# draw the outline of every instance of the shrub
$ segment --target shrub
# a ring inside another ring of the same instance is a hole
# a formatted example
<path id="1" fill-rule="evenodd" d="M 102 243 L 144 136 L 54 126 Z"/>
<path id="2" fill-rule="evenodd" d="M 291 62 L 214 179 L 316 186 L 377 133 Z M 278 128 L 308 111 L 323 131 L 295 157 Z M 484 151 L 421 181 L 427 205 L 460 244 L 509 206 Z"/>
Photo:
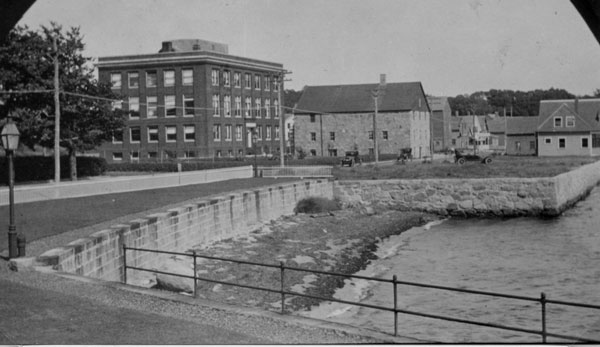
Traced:
<path id="1" fill-rule="evenodd" d="M 317 213 L 338 210 L 341 208 L 339 202 L 337 201 L 320 197 L 311 197 L 300 200 L 297 204 L 294 210 L 295 213 Z"/>
<path id="2" fill-rule="evenodd" d="M 54 158 L 45 156 L 20 156 L 14 158 L 15 182 L 25 182 L 46 181 L 54 178 Z M 94 157 L 77 157 L 77 173 L 78 177 L 86 177 L 102 175 L 106 170 L 107 164 L 105 159 Z M 0 159 L 0 182 L 8 184 L 8 164 L 6 156 Z M 69 157 L 65 156 L 61 156 L 61 179 L 68 179 L 70 175 Z"/>

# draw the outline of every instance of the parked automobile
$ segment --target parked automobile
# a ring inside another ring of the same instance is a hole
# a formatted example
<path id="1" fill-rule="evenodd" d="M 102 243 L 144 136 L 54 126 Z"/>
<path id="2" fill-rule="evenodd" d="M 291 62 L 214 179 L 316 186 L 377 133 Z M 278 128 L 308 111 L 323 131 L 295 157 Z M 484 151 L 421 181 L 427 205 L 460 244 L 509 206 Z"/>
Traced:
<path id="1" fill-rule="evenodd" d="M 347 166 L 351 167 L 356 164 L 358 163 L 360 164 L 359 152 L 357 151 L 347 151 L 345 152 L 345 156 L 341 161 L 341 165 L 342 167 Z"/>
<path id="2" fill-rule="evenodd" d="M 462 165 L 469 161 L 478 161 L 484 164 L 491 164 L 493 160 L 492 159 L 492 154 L 482 153 L 477 154 L 475 153 L 463 153 L 456 149 L 454 151 L 455 159 L 455 163 Z"/>
<path id="3" fill-rule="evenodd" d="M 405 161 L 410 159 L 410 160 L 414 159 L 412 157 L 412 148 L 402 148 L 400 154 L 397 159 L 400 162 L 405 163 Z"/>

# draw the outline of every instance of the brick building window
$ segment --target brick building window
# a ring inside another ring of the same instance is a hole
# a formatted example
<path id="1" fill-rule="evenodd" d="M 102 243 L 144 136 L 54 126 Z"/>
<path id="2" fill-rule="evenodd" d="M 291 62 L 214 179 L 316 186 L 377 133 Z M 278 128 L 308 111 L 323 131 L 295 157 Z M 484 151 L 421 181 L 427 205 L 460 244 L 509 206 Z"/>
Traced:
<path id="1" fill-rule="evenodd" d="M 139 98 L 137 97 L 129 97 L 128 101 L 128 105 L 129 117 L 132 119 L 139 119 Z"/>
<path id="2" fill-rule="evenodd" d="M 182 69 L 182 84 L 185 85 L 193 85 L 193 69 Z"/>
<path id="3" fill-rule="evenodd" d="M 111 81 L 111 85 L 113 89 L 116 89 L 121 88 L 122 84 L 121 75 L 120 71 L 119 73 L 111 73 L 110 75 Z"/>
<path id="4" fill-rule="evenodd" d="M 132 72 L 128 73 L 128 84 L 129 88 L 138 88 L 139 86 L 139 74 L 136 72 Z"/>
<path id="5" fill-rule="evenodd" d="M 261 88 L 261 78 L 263 78 L 259 75 L 255 75 L 254 78 L 254 87 L 256 90 L 260 90 Z"/>
<path id="6" fill-rule="evenodd" d="M 119 161 L 123 160 L 123 153 L 121 152 L 114 152 L 113 151 L 112 156 L 113 161 Z"/>
<path id="7" fill-rule="evenodd" d="M 212 104 L 213 112 L 213 116 L 217 116 L 217 118 L 220 114 L 220 98 L 219 94 L 214 94 L 212 98 Z"/>
<path id="8" fill-rule="evenodd" d="M 256 135 L 257 133 L 257 138 L 258 140 L 262 140 L 263 138 L 263 127 L 261 126 L 257 126 L 256 131 L 257 131 Z"/>
<path id="9" fill-rule="evenodd" d="M 270 125 L 266 125 L 266 140 L 271 140 L 272 132 L 272 126 Z"/>
<path id="10" fill-rule="evenodd" d="M 130 160 L 133 161 L 138 161 L 139 159 L 139 151 L 132 151 L 130 154 Z"/>
<path id="11" fill-rule="evenodd" d="M 243 127 L 242 125 L 236 125 L 235 136 L 236 141 L 242 141 Z"/>
<path id="12" fill-rule="evenodd" d="M 269 76 L 265 76 L 264 79 L 264 90 L 269 91 L 270 89 L 271 81 L 271 77 Z"/>
<path id="13" fill-rule="evenodd" d="M 155 143 L 159 141 L 158 126 L 149 126 L 147 130 L 148 130 L 148 142 L 150 142 Z"/>
<path id="14" fill-rule="evenodd" d="M 156 87 L 157 85 L 157 72 L 155 71 L 147 71 L 146 74 L 146 87 Z"/>
<path id="15" fill-rule="evenodd" d="M 230 124 L 226 124 L 225 127 L 225 141 L 232 141 L 232 125 Z"/>
<path id="16" fill-rule="evenodd" d="M 250 97 L 246 97 L 245 100 L 245 114 L 246 118 L 249 118 L 251 115 L 251 107 L 252 109 L 251 103 L 251 99 Z"/>
<path id="17" fill-rule="evenodd" d="M 265 104 L 264 108 L 265 112 L 265 117 L 266 119 L 270 119 L 271 111 L 270 99 L 265 99 Z"/>
<path id="18" fill-rule="evenodd" d="M 165 98 L 165 116 L 168 117 L 174 117 L 176 116 L 176 112 L 175 97 L 174 95 L 166 95 Z"/>
<path id="19" fill-rule="evenodd" d="M 130 143 L 139 143 L 141 140 L 141 132 L 140 127 L 131 127 L 130 130 Z"/>
<path id="20" fill-rule="evenodd" d="M 280 134 L 280 130 L 279 125 L 275 125 L 274 130 L 275 128 L 275 140 L 279 140 Z"/>
<path id="21" fill-rule="evenodd" d="M 247 73 L 244 76 L 245 88 L 247 89 L 251 89 L 251 75 Z"/>
<path id="22" fill-rule="evenodd" d="M 195 112 L 194 107 L 194 99 L 193 95 L 183 95 L 184 117 L 185 116 L 194 116 Z"/>
<path id="23" fill-rule="evenodd" d="M 155 96 L 149 96 L 148 95 L 146 104 L 147 110 L 146 108 L 147 114 L 147 118 L 156 118 L 157 114 L 157 97 Z"/>
<path id="24" fill-rule="evenodd" d="M 158 153 L 155 151 L 151 151 L 147 153 L 147 158 L 150 159 L 156 159 L 158 157 Z"/>
<path id="25" fill-rule="evenodd" d="M 274 110 L 275 118 L 279 118 L 280 115 L 279 102 L 278 100 L 274 100 Z"/>
<path id="26" fill-rule="evenodd" d="M 330 132 L 329 135 L 330 135 L 330 139 L 331 141 L 335 141 L 335 132 Z"/>
<path id="27" fill-rule="evenodd" d="M 316 119 L 316 116 L 313 114 L 311 114 L 310 117 L 310 121 L 311 123 L 315 123 Z"/>
<path id="28" fill-rule="evenodd" d="M 215 69 L 213 69 L 211 73 L 211 81 L 213 86 L 219 86 L 219 70 Z"/>
<path id="29" fill-rule="evenodd" d="M 193 125 L 184 125 L 184 141 L 189 142 L 195 141 L 195 126 Z"/>
<path id="30" fill-rule="evenodd" d="M 173 70 L 165 70 L 164 73 L 164 86 L 167 87 L 174 86 L 175 84 L 175 71 Z"/>
<path id="31" fill-rule="evenodd" d="M 261 100 L 260 98 L 256 98 L 255 101 L 255 115 L 257 118 L 261 118 L 262 109 L 261 108 Z"/>
<path id="32" fill-rule="evenodd" d="M 115 144 L 121 144 L 123 141 L 123 131 L 119 129 L 114 132 L 112 138 L 112 143 Z"/>
<path id="33" fill-rule="evenodd" d="M 231 96 L 229 95 L 225 95 L 224 98 L 224 106 L 223 104 L 224 112 L 224 116 L 227 117 L 231 117 Z"/>
<path id="34" fill-rule="evenodd" d="M 234 72 L 233 78 L 234 82 L 234 87 L 239 88 L 241 87 L 241 73 L 239 72 Z"/>
<path id="35" fill-rule="evenodd" d="M 241 117 L 242 111 L 242 105 L 241 98 L 240 96 L 236 96 L 235 99 L 234 113 L 235 117 Z"/>
<path id="36" fill-rule="evenodd" d="M 372 136 L 374 135 L 373 132 L 374 131 L 368 131 L 368 138 L 369 140 L 373 140 L 374 137 Z"/>
<path id="37" fill-rule="evenodd" d="M 165 128 L 166 142 L 176 142 L 177 140 L 177 131 L 176 126 L 166 126 Z"/>
<path id="38" fill-rule="evenodd" d="M 213 127 L 213 137 L 214 141 L 220 141 L 221 139 L 221 125 L 219 124 L 214 124 Z"/>
<path id="39" fill-rule="evenodd" d="M 382 131 L 382 136 L 384 140 L 388 140 L 389 138 L 388 131 Z"/>
<path id="40" fill-rule="evenodd" d="M 310 135 L 311 142 L 312 141 L 316 141 L 316 134 L 315 132 L 311 132 Z"/>
<path id="41" fill-rule="evenodd" d="M 230 72 L 228 71 L 224 71 L 223 74 L 223 82 L 224 86 L 229 87 L 230 85 Z"/>

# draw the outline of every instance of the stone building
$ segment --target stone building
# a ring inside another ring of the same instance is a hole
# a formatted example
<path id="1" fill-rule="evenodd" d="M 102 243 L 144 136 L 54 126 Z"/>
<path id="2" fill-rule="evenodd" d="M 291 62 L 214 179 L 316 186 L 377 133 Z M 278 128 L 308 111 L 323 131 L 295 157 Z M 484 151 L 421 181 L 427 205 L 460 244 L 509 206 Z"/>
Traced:
<path id="1" fill-rule="evenodd" d="M 279 153 L 280 105 L 283 101 L 279 91 L 284 89 L 278 85 L 283 72 L 282 64 L 230 55 L 226 44 L 200 40 L 175 40 L 162 42 L 162 48 L 159 53 L 109 57 L 101 57 L 98 62 L 99 80 L 112 84 L 113 91 L 121 96 L 123 101 L 119 106 L 130 112 L 125 129 L 110 142 L 104 144 L 98 152 L 110 162 L 129 161 L 161 161 L 167 159 L 181 159 L 242 156 L 256 148 L 259 154 Z"/>
<path id="2" fill-rule="evenodd" d="M 374 136 L 377 136 L 377 145 L 380 154 L 398 154 L 402 148 L 411 148 L 415 158 L 431 155 L 430 146 L 430 110 L 421 82 L 399 83 L 386 84 L 383 80 L 380 84 L 335 85 L 327 86 L 306 86 L 295 110 L 294 135 L 296 150 L 300 148 L 312 156 L 343 156 L 345 151 L 358 150 L 360 154 L 374 154 Z M 378 103 L 377 125 L 375 134 L 373 126 L 375 90 L 379 90 Z"/>

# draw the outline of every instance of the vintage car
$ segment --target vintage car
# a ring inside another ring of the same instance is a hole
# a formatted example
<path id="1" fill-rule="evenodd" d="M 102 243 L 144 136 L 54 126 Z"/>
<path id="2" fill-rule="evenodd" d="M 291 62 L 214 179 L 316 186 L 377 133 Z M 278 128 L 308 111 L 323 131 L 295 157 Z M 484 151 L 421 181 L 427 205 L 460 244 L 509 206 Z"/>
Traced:
<path id="1" fill-rule="evenodd" d="M 454 151 L 455 163 L 462 165 L 469 161 L 478 161 L 484 164 L 492 164 L 492 154 L 486 153 L 463 153 L 456 149 Z"/>
<path id="2" fill-rule="evenodd" d="M 405 163 L 405 161 L 410 159 L 410 160 L 414 159 L 412 157 L 412 148 L 402 148 L 400 154 L 397 159 L 400 162 Z"/>
<path id="3" fill-rule="evenodd" d="M 347 151 L 345 152 L 345 156 L 341 161 L 341 166 L 347 166 L 351 167 L 357 163 L 360 163 L 359 152 L 357 151 Z"/>

